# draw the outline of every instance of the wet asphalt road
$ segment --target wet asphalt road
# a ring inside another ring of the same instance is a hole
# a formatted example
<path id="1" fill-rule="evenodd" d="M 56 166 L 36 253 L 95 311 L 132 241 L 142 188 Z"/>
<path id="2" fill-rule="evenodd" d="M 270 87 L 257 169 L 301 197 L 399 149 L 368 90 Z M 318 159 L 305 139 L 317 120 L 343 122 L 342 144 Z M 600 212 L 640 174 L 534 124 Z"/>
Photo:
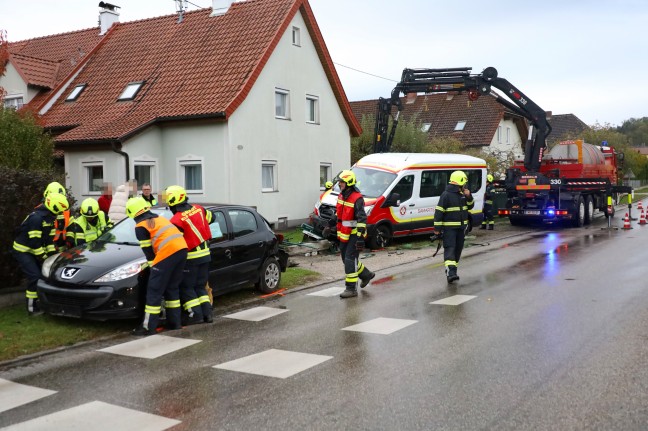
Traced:
<path id="1" fill-rule="evenodd" d="M 457 286 L 448 288 L 439 256 L 426 265 L 416 263 L 385 271 L 357 298 L 317 297 L 306 294 L 339 284 L 293 293 L 264 305 L 289 311 L 257 323 L 217 317 L 214 324 L 165 333 L 171 336 L 198 340 L 202 342 L 155 359 L 132 358 L 96 351 L 134 338 L 112 340 L 47 356 L 0 371 L 1 379 L 58 391 L 53 395 L 0 413 L 0 428 L 96 400 L 182 421 L 171 430 L 243 430 L 264 429 L 311 430 L 648 430 L 648 250 L 648 226 L 635 226 L 634 230 L 602 230 L 603 220 L 588 228 L 549 231 L 492 243 L 461 261 Z M 285 379 L 212 368 L 216 365 L 270 349 L 325 355 L 333 358 Z M 416 321 L 389 335 L 347 331 L 341 329 L 379 317 Z M 429 303 L 458 294 L 476 297 L 456 306 Z"/>

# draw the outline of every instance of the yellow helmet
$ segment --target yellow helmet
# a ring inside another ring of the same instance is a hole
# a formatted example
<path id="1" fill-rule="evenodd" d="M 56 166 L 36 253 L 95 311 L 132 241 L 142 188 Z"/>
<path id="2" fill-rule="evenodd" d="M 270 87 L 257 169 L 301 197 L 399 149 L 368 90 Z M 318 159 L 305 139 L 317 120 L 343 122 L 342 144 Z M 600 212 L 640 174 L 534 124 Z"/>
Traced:
<path id="1" fill-rule="evenodd" d="M 338 180 L 344 182 L 347 186 L 351 187 L 355 185 L 356 183 L 356 177 L 353 171 L 349 170 L 343 170 L 338 176 Z"/>
<path id="2" fill-rule="evenodd" d="M 129 218 L 134 218 L 142 214 L 150 209 L 150 205 L 148 203 L 144 198 L 140 197 L 129 198 L 126 204 L 126 213 Z"/>
<path id="3" fill-rule="evenodd" d="M 186 190 L 182 187 L 177 185 L 173 185 L 168 187 L 165 192 L 166 196 L 166 201 L 169 206 L 175 206 L 184 202 L 187 200 L 187 195 Z"/>
<path id="4" fill-rule="evenodd" d="M 489 174 L 487 176 L 487 182 L 493 182 L 494 178 L 493 175 Z"/>
<path id="5" fill-rule="evenodd" d="M 325 186 L 326 189 L 331 189 L 333 187 L 333 183 L 330 181 L 326 181 Z"/>
<path id="6" fill-rule="evenodd" d="M 51 192 L 45 197 L 45 201 L 44 203 L 46 208 L 55 214 L 59 214 L 69 209 L 69 204 L 67 198 L 63 194 Z"/>
<path id="7" fill-rule="evenodd" d="M 98 202 L 93 198 L 86 198 L 82 203 L 80 209 L 80 213 L 84 216 L 88 218 L 93 218 L 97 216 L 100 210 Z"/>
<path id="8" fill-rule="evenodd" d="M 450 182 L 451 184 L 455 184 L 461 186 L 465 185 L 468 181 L 467 175 L 462 171 L 453 171 L 450 177 Z"/>
<path id="9" fill-rule="evenodd" d="M 58 182 L 53 182 L 49 183 L 45 190 L 43 194 L 43 197 L 47 197 L 50 193 L 58 193 L 64 196 L 66 196 L 66 189 Z"/>

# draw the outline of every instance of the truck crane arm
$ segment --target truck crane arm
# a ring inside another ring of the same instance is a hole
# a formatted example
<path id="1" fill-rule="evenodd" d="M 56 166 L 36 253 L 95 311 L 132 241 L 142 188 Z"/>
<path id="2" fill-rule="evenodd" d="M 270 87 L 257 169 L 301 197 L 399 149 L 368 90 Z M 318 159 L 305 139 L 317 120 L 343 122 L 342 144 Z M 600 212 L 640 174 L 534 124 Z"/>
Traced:
<path id="1" fill-rule="evenodd" d="M 374 136 L 374 152 L 386 152 L 390 150 L 402 107 L 400 94 L 433 93 L 455 91 L 467 91 L 470 99 L 475 100 L 481 95 L 491 95 L 498 102 L 513 112 L 527 119 L 531 124 L 528 140 L 526 141 L 524 166 L 528 171 L 537 172 L 540 166 L 546 145 L 546 139 L 552 130 L 547 120 L 545 111 L 507 80 L 499 77 L 496 68 L 488 67 L 479 74 L 471 74 L 471 68 L 466 67 L 461 68 L 427 69 L 404 69 L 400 81 L 393 90 L 389 99 L 380 98 L 378 103 Z M 397 111 L 393 118 L 391 130 L 388 126 L 393 105 L 397 107 Z M 493 87 L 501 91 L 507 98 L 503 97 L 492 89 Z"/>

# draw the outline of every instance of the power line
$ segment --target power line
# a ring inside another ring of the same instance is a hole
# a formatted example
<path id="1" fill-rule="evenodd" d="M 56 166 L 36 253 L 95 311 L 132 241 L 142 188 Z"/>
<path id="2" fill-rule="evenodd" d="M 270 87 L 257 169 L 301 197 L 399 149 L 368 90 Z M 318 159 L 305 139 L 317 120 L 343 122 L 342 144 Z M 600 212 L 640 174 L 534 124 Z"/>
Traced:
<path id="1" fill-rule="evenodd" d="M 398 83 L 397 82 L 399 81 L 393 79 L 387 78 L 377 75 L 367 72 L 356 69 L 339 63 L 333 62 L 336 66 L 344 67 L 345 68 L 364 74 L 368 75 L 385 80 Z"/>

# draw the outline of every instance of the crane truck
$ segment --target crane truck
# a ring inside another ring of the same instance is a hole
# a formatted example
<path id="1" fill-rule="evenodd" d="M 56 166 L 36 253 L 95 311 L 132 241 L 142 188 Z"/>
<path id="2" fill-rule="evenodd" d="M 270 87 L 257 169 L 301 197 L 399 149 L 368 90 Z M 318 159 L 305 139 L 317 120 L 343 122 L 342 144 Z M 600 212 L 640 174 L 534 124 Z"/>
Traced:
<path id="1" fill-rule="evenodd" d="M 473 101 L 483 95 L 494 97 L 496 101 L 512 112 L 526 118 L 530 124 L 528 137 L 524 150 L 524 160 L 517 162 L 507 170 L 504 186 L 507 197 L 505 208 L 498 210 L 499 216 L 508 216 L 512 225 L 519 225 L 534 222 L 546 223 L 565 222 L 577 227 L 590 223 L 595 210 L 601 210 L 606 217 L 613 217 L 614 211 L 613 200 L 621 193 L 632 193 L 632 187 L 619 185 L 619 175 L 623 154 L 607 146 L 594 146 L 578 141 L 570 141 L 556 146 L 546 158 L 546 138 L 552 132 L 545 111 L 507 80 L 499 76 L 495 67 L 488 67 L 478 74 L 471 74 L 471 67 L 436 69 L 404 69 L 400 80 L 394 88 L 389 98 L 380 98 L 378 102 L 374 135 L 373 149 L 375 153 L 389 152 L 402 108 L 401 93 L 407 96 L 418 93 L 457 92 L 467 91 L 469 99 Z M 398 108 L 392 117 L 393 107 Z M 393 124 L 389 128 L 390 117 Z M 500 90 L 501 94 L 492 89 Z"/>

